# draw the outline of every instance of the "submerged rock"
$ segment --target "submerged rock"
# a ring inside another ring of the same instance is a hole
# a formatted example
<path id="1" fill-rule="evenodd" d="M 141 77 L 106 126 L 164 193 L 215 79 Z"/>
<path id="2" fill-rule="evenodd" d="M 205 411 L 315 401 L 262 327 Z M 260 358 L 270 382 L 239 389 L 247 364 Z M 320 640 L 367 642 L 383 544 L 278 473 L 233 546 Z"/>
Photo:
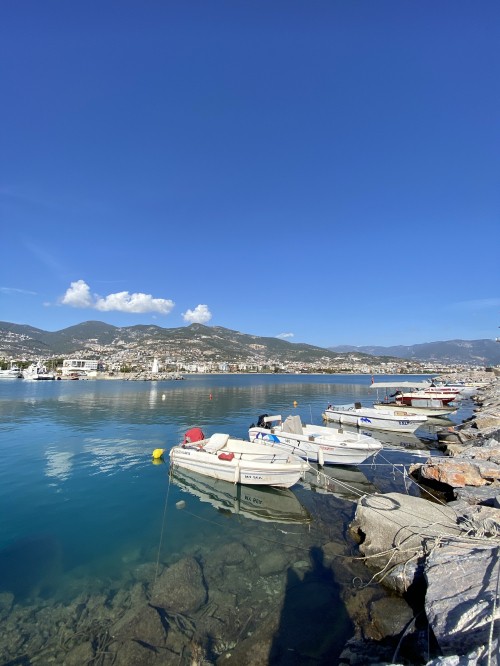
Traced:
<path id="1" fill-rule="evenodd" d="M 169 567 L 159 576 L 154 585 L 151 596 L 152 604 L 171 612 L 182 613 L 195 612 L 206 602 L 207 592 L 201 567 L 194 557 L 186 557 Z"/>

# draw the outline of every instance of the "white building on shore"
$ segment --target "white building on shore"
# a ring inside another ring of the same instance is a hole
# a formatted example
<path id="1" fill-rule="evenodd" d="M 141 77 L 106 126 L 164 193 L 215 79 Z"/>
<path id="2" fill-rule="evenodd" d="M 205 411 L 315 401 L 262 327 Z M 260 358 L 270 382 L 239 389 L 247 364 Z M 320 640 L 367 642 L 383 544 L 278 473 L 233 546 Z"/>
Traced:
<path id="1" fill-rule="evenodd" d="M 80 359 L 63 359 L 62 376 L 74 375 L 75 374 L 84 376 L 85 375 L 93 375 L 98 371 L 103 369 L 100 360 Z"/>

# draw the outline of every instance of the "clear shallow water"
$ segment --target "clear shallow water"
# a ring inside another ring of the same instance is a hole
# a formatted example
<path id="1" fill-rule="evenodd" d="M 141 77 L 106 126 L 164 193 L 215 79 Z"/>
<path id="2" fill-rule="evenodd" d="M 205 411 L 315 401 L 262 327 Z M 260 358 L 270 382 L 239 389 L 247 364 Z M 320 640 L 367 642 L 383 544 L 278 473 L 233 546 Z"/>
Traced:
<path id="1" fill-rule="evenodd" d="M 324 473 L 337 479 L 326 485 L 313 474 L 285 494 L 277 493 L 224 487 L 215 489 L 201 479 L 169 479 L 169 464 L 152 464 L 151 453 L 156 448 L 168 448 L 178 443 L 187 429 L 197 424 L 208 434 L 226 431 L 237 437 L 246 437 L 249 425 L 256 422 L 259 414 L 299 414 L 304 422 L 321 423 L 321 414 L 327 403 L 359 401 L 369 406 L 375 399 L 366 376 L 241 375 L 209 375 L 164 382 L 83 381 L 27 382 L 20 380 L 0 381 L 0 593 L 14 594 L 12 606 L 4 603 L 6 615 L 13 620 L 23 607 L 32 610 L 48 604 L 71 604 L 80 594 L 97 594 L 136 585 L 139 567 L 150 567 L 149 578 L 158 576 L 159 566 L 169 565 L 190 554 L 204 559 L 224 544 L 252 540 L 252 552 L 267 548 L 289 549 L 290 558 L 282 560 L 283 580 L 290 576 L 290 560 L 310 563 L 312 550 L 332 542 L 346 548 L 346 530 L 353 513 L 356 493 L 397 490 L 405 492 L 402 474 L 389 464 L 408 465 L 415 457 L 415 451 L 431 449 L 437 424 L 416 433 L 424 438 L 389 436 L 384 454 L 360 467 L 340 470 L 330 467 Z M 13 655 L 7 646 L 0 657 L 13 659 L 29 652 L 29 638 Z M 352 631 L 352 623 L 346 619 L 336 640 L 341 644 Z M 459 422 L 471 414 L 469 400 L 451 420 Z M 182 499 L 186 503 L 185 510 L 175 508 Z M 330 569 L 320 570 L 328 577 Z"/>

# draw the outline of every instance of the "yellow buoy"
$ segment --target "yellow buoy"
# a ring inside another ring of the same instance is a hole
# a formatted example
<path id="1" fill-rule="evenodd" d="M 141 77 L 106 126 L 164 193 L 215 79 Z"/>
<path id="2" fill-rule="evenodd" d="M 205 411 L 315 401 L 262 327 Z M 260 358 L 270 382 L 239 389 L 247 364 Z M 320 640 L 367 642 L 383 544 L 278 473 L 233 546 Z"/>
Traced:
<path id="1" fill-rule="evenodd" d="M 297 407 L 298 403 L 299 402 L 295 401 L 293 403 L 294 407 Z"/>
<path id="2" fill-rule="evenodd" d="M 163 455 L 165 450 L 163 449 L 155 449 L 152 454 L 153 459 L 160 459 Z"/>

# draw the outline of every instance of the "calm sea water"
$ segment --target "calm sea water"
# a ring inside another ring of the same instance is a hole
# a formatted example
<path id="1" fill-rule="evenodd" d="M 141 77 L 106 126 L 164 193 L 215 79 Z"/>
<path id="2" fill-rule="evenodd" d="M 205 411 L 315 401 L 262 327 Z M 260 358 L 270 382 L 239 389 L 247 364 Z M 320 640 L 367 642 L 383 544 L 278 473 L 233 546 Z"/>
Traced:
<path id="1" fill-rule="evenodd" d="M 266 490 L 216 488 L 202 479 L 169 478 L 169 464 L 152 464 L 152 450 L 176 445 L 189 427 L 200 426 L 207 435 L 222 431 L 245 439 L 249 427 L 262 414 L 299 414 L 304 422 L 321 423 L 321 413 L 328 403 L 358 401 L 370 406 L 374 398 L 369 376 L 234 375 L 188 376 L 182 381 L 146 382 L 93 380 L 40 382 L 9 380 L 0 381 L 0 593 L 13 593 L 13 605 L 5 611 L 14 614 L 25 605 L 32 608 L 49 603 L 69 604 L 83 591 L 125 586 L 142 564 L 173 563 L 181 557 L 249 537 L 265 535 L 267 547 L 272 536 L 305 557 L 312 548 L 334 541 L 345 541 L 347 525 L 353 513 L 356 492 L 405 490 L 405 482 L 398 470 L 418 458 L 419 450 L 432 453 L 435 424 L 413 436 L 389 437 L 382 455 L 360 467 L 340 470 L 329 467 L 325 473 L 339 479 L 325 490 L 314 476 L 280 496 Z M 468 401 L 451 420 L 458 422 L 470 415 L 472 406 Z M 4 661 L 21 655 L 0 653 Z M 175 506 L 183 499 L 185 510 Z M 353 630 L 347 622 L 344 634 Z M 341 632 L 338 641 L 347 637 Z"/>

